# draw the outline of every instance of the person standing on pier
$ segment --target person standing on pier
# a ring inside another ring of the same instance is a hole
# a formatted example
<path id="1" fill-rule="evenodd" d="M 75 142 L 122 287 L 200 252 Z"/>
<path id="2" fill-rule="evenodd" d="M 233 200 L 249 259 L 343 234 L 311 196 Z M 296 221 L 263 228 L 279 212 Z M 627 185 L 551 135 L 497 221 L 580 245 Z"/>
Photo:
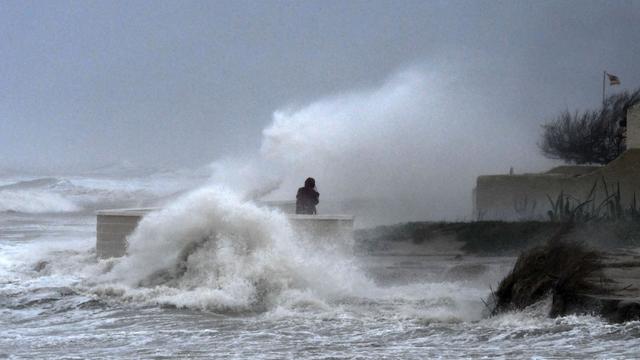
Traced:
<path id="1" fill-rule="evenodd" d="M 315 179 L 308 177 L 305 181 L 304 187 L 299 188 L 296 197 L 296 214 L 317 214 L 316 206 L 319 202 L 319 194 L 317 191 L 315 184 Z"/>

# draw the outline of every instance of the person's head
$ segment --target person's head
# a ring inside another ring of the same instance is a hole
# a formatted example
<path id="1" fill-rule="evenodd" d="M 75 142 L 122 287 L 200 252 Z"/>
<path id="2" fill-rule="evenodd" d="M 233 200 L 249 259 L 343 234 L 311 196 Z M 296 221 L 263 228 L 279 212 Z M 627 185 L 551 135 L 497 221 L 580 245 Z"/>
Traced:
<path id="1" fill-rule="evenodd" d="M 306 179 L 304 185 L 307 188 L 311 188 L 311 189 L 315 188 L 315 179 L 310 177 Z"/>

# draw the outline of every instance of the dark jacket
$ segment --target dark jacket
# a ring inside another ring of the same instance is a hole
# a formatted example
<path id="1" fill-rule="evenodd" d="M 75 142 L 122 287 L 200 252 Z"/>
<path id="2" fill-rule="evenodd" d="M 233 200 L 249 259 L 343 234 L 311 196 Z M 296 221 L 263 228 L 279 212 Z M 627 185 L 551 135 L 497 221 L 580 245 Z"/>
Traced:
<path id="1" fill-rule="evenodd" d="M 316 214 L 316 206 L 319 202 L 319 193 L 312 188 L 302 187 L 298 189 L 296 197 L 296 214 Z"/>

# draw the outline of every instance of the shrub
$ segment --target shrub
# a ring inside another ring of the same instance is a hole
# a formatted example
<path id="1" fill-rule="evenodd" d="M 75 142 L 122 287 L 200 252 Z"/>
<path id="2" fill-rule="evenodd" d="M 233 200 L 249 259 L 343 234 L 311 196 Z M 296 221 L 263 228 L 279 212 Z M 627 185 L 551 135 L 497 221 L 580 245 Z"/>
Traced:
<path id="1" fill-rule="evenodd" d="M 615 94 L 607 98 L 599 110 L 591 110 L 583 112 L 573 112 L 565 111 L 555 118 L 544 124 L 542 138 L 539 147 L 545 156 L 552 159 L 560 159 L 569 163 L 582 164 L 606 164 L 618 157 L 626 148 L 624 140 L 624 134 L 626 127 L 626 115 L 629 108 L 640 102 L 640 88 L 630 93 L 626 91 L 621 93 Z"/>

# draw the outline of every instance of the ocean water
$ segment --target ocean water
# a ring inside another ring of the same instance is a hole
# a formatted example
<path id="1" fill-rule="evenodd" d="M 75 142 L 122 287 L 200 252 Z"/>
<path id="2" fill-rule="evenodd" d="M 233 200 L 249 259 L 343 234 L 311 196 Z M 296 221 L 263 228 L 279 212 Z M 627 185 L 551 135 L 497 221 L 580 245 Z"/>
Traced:
<path id="1" fill-rule="evenodd" d="M 187 192 L 196 184 L 169 176 L 127 179 L 86 177 L 38 178 L 13 177 L 0 180 L 0 358 L 171 358 L 342 359 L 512 358 L 640 358 L 640 323 L 610 324 L 592 315 L 547 318 L 548 300 L 522 311 L 487 317 L 484 301 L 516 260 L 510 257 L 456 257 L 446 250 L 437 249 L 414 252 L 399 248 L 375 253 L 356 253 L 343 238 L 320 243 L 293 231 L 282 213 L 261 208 L 224 189 L 210 186 Z M 165 209 L 149 215 L 130 238 L 129 256 L 120 259 L 99 260 L 95 259 L 95 209 L 112 207 L 161 205 Z"/>

